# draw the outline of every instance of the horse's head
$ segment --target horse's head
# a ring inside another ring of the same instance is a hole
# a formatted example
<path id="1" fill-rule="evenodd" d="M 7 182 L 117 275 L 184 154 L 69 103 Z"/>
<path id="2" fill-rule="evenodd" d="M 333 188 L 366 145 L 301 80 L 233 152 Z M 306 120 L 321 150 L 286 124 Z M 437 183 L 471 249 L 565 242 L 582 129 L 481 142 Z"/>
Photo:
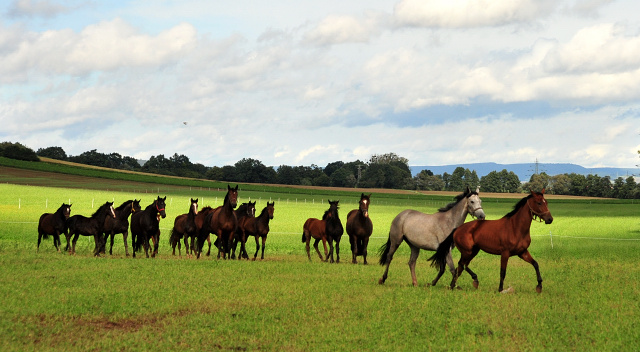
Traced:
<path id="1" fill-rule="evenodd" d="M 275 202 L 270 202 L 272 203 L 267 202 L 267 207 L 266 207 L 268 215 L 270 220 L 273 219 L 274 213 L 274 208 Z"/>
<path id="2" fill-rule="evenodd" d="M 198 213 L 198 198 L 195 199 L 191 198 L 191 202 L 190 211 L 191 212 L 195 215 L 199 214 Z"/>
<path id="3" fill-rule="evenodd" d="M 553 217 L 550 212 L 548 208 L 546 199 L 544 198 L 544 194 L 545 190 L 543 189 L 540 193 L 530 190 L 531 196 L 527 201 L 527 205 L 529 206 L 532 216 L 537 217 L 545 221 L 545 224 L 551 224 L 553 221 Z"/>
<path id="4" fill-rule="evenodd" d="M 108 205 L 107 215 L 114 219 L 116 218 L 115 211 L 113 207 L 113 202 L 106 202 L 107 207 Z"/>
<path id="5" fill-rule="evenodd" d="M 228 190 L 227 194 L 225 198 L 229 201 L 232 208 L 234 208 L 237 206 L 238 190 L 238 186 L 237 184 L 235 188 L 231 188 L 228 184 Z"/>
<path id="6" fill-rule="evenodd" d="M 359 203 L 359 210 L 362 214 L 363 216 L 368 217 L 368 210 L 370 202 L 370 198 L 371 194 L 365 196 L 362 192 L 361 197 Z"/>
<path id="7" fill-rule="evenodd" d="M 69 218 L 72 204 L 67 204 L 63 203 L 61 207 L 62 209 L 62 213 L 65 218 Z"/>
<path id="8" fill-rule="evenodd" d="M 465 192 L 467 200 L 467 212 L 477 219 L 481 220 L 485 220 L 485 214 L 482 207 L 482 202 L 480 198 L 478 193 L 480 186 L 477 187 L 476 191 L 471 192 L 468 185 Z"/>
<path id="9" fill-rule="evenodd" d="M 140 201 L 142 200 L 135 200 L 135 198 L 132 202 L 132 208 L 131 212 L 134 213 L 142 210 L 140 205 Z"/>
<path id="10" fill-rule="evenodd" d="M 158 196 L 155 202 L 155 205 L 156 209 L 162 218 L 166 218 L 166 214 L 165 209 L 166 205 L 165 200 L 166 202 L 166 195 L 163 199 Z"/>
<path id="11" fill-rule="evenodd" d="M 253 204 L 250 200 L 247 205 L 247 216 L 254 217 L 255 217 L 255 206 L 257 202 L 258 201 L 254 201 Z"/>

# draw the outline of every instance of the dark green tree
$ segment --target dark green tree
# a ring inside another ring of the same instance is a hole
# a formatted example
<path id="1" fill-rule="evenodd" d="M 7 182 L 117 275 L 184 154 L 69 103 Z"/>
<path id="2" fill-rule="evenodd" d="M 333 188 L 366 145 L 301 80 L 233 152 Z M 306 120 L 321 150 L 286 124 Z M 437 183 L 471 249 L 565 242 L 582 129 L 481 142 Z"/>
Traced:
<path id="1" fill-rule="evenodd" d="M 52 146 L 54 147 L 40 148 L 38 149 L 36 153 L 38 156 L 43 157 L 60 160 L 67 160 L 67 155 L 63 148 L 56 146 Z"/>

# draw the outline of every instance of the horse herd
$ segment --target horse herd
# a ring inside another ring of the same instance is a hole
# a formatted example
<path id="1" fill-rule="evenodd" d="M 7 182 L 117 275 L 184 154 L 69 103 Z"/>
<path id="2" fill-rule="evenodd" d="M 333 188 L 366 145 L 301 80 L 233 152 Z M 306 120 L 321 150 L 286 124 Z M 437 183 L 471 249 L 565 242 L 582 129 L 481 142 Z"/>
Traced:
<path id="1" fill-rule="evenodd" d="M 542 280 L 538 265 L 527 250 L 531 242 L 530 227 L 534 218 L 549 224 L 553 221 L 543 192 L 532 192 L 516 203 L 513 210 L 499 220 L 486 220 L 478 188 L 473 192 L 467 187 L 455 200 L 433 214 L 427 214 L 414 210 L 406 210 L 397 215 L 391 223 L 388 240 L 379 250 L 379 264 L 387 267 L 378 283 L 383 285 L 388 276 L 389 266 L 400 244 L 405 241 L 411 249 L 409 264 L 413 285 L 418 286 L 415 267 L 421 249 L 435 251 L 428 261 L 439 270 L 431 285 L 436 285 L 448 265 L 452 278 L 449 288 L 455 288 L 459 276 L 465 271 L 473 278 L 473 287 L 478 288 L 478 276 L 468 267 L 471 260 L 482 250 L 488 253 L 501 256 L 501 265 L 499 291 L 502 291 L 508 259 L 515 254 L 532 265 L 536 272 L 538 284 L 535 289 L 539 294 L 542 290 Z M 142 211 L 139 200 L 128 200 L 115 209 L 112 202 L 106 202 L 90 218 L 79 215 L 70 216 L 71 204 L 64 204 L 54 213 L 41 214 L 38 227 L 38 249 L 42 239 L 52 235 L 56 249 L 60 251 L 60 234 L 65 233 L 69 254 L 75 254 L 75 246 L 79 235 L 95 237 L 94 255 L 105 254 L 107 241 L 111 236 L 110 255 L 112 251 L 115 234 L 123 233 L 126 257 L 130 255 L 126 239 L 130 228 L 133 258 L 143 248 L 147 257 L 154 257 L 158 253 L 160 230 L 159 226 L 160 218 L 165 218 L 165 198 L 158 197 Z M 169 241 L 175 255 L 176 246 L 181 257 L 181 242 L 184 242 L 186 256 L 200 258 L 206 240 L 208 244 L 207 257 L 211 250 L 211 234 L 217 235 L 214 244 L 218 249 L 218 257 L 235 259 L 238 242 L 240 246 L 237 259 L 249 259 L 246 249 L 246 241 L 251 235 L 256 241 L 255 261 L 260 250 L 263 260 L 266 239 L 269 232 L 269 221 L 273 218 L 275 202 L 269 202 L 259 215 L 255 217 L 255 202 L 242 203 L 236 210 L 239 189 L 228 186 L 223 205 L 216 208 L 206 207 L 198 212 L 198 200 L 192 198 L 188 213 L 176 216 Z M 340 262 L 340 242 L 344 229 L 338 215 L 339 201 L 329 201 L 329 208 L 320 219 L 310 218 L 304 223 L 302 238 L 310 262 L 310 241 L 314 239 L 314 247 L 321 260 L 333 263 L 335 248 L 336 262 Z M 346 227 L 352 253 L 352 263 L 357 263 L 356 257 L 361 255 L 366 265 L 368 242 L 374 228 L 368 213 L 371 195 L 361 194 L 358 208 L 348 212 Z M 461 257 L 456 268 L 451 257 L 454 245 L 460 251 Z M 324 258 L 317 247 L 321 240 L 324 247 Z M 468 214 L 477 219 L 464 223 Z"/>

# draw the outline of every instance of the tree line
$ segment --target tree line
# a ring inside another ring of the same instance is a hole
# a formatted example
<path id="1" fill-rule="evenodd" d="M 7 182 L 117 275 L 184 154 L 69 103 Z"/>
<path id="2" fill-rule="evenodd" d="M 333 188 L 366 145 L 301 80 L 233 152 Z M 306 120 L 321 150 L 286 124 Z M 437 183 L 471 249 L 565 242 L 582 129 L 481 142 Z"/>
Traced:
<path id="1" fill-rule="evenodd" d="M 36 161 L 38 156 L 109 168 L 138 171 L 166 175 L 206 179 L 229 182 L 278 184 L 291 185 L 401 189 L 414 190 L 449 191 L 461 192 L 468 186 L 473 189 L 480 184 L 482 192 L 509 193 L 519 193 L 530 190 L 539 191 L 544 188 L 550 194 L 632 199 L 640 198 L 640 187 L 635 181 L 634 177 L 612 179 L 608 176 L 601 177 L 597 175 L 563 174 L 552 176 L 542 173 L 532 175 L 528 182 L 523 183 L 514 172 L 504 169 L 500 171 L 493 171 L 479 178 L 476 171 L 461 167 L 456 168 L 451 174 L 434 175 L 430 170 L 423 170 L 412 178 L 408 159 L 393 153 L 372 155 L 368 161 L 357 160 L 350 162 L 337 161 L 328 163 L 324 168 L 313 164 L 309 166 L 296 166 L 282 165 L 275 167 L 264 165 L 260 160 L 244 158 L 231 165 L 207 167 L 199 163 L 192 163 L 188 156 L 176 154 L 167 158 L 162 154 L 152 157 L 141 166 L 135 158 L 114 153 L 106 154 L 91 150 L 75 156 L 68 155 L 61 147 L 40 148 L 36 152 L 19 143 L 2 142 L 0 146 L 0 155 L 16 159 Z"/>

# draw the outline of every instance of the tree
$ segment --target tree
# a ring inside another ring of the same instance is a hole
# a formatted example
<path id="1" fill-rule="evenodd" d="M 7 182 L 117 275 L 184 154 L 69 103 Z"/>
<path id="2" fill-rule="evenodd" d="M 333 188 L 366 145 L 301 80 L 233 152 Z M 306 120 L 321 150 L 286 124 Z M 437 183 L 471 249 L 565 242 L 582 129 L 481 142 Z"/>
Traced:
<path id="1" fill-rule="evenodd" d="M 523 189 L 527 190 L 531 190 L 537 192 L 541 192 L 544 188 L 546 190 L 549 186 L 550 181 L 550 177 L 544 172 L 532 175 L 529 182 L 524 185 Z"/>
<path id="2" fill-rule="evenodd" d="M 244 158 L 235 163 L 236 177 L 236 181 L 239 182 L 262 183 L 273 183 L 277 177 L 274 169 L 266 166 L 259 160 L 248 158 Z"/>
<path id="3" fill-rule="evenodd" d="M 326 167 L 323 170 L 323 171 L 326 175 L 330 177 L 332 174 L 332 173 L 341 168 L 345 165 L 344 162 L 340 161 L 335 161 L 337 162 L 328 163 Z"/>
<path id="4" fill-rule="evenodd" d="M 333 172 L 330 178 L 331 182 L 331 186 L 338 187 L 353 187 L 352 182 L 350 182 L 349 178 L 351 175 L 355 181 L 353 174 L 349 168 L 343 167 Z"/>
<path id="5" fill-rule="evenodd" d="M 431 171 L 427 170 L 423 170 L 415 176 L 414 179 L 417 189 L 424 190 L 435 191 L 439 191 L 444 189 L 445 185 L 441 175 L 434 175 Z"/>
<path id="6" fill-rule="evenodd" d="M 293 167 L 286 165 L 281 165 L 277 170 L 277 182 L 281 184 L 295 185 L 299 184 L 300 179 L 297 172 Z"/>
<path id="7" fill-rule="evenodd" d="M 479 184 L 479 180 L 477 174 L 475 170 L 472 171 L 461 167 L 457 167 L 454 171 L 449 177 L 447 173 L 443 174 L 443 180 L 445 181 L 445 185 L 447 185 L 446 190 L 455 191 L 461 192 L 468 186 L 473 189 Z M 445 175 L 446 174 L 447 178 L 445 180 Z"/>
<path id="8" fill-rule="evenodd" d="M 63 148 L 55 146 L 54 147 L 40 148 L 37 150 L 36 154 L 39 156 L 54 159 L 61 160 L 65 160 L 67 159 L 67 155 Z"/>
<path id="9" fill-rule="evenodd" d="M 206 178 L 212 180 L 216 180 L 220 181 L 224 179 L 224 174 L 223 169 L 217 166 L 213 167 L 209 168 L 206 173 Z"/>
<path id="10" fill-rule="evenodd" d="M 314 179 L 313 180 L 313 185 L 316 186 L 330 186 L 331 184 L 331 178 L 324 173 L 322 173 L 322 174 Z"/>
<path id="11" fill-rule="evenodd" d="M 2 142 L 0 145 L 0 155 L 7 158 L 28 161 L 40 161 L 35 151 L 17 142 L 16 143 L 6 142 Z"/>
<path id="12" fill-rule="evenodd" d="M 551 190 L 553 194 L 564 195 L 569 195 L 571 190 L 571 178 L 566 174 L 560 174 L 558 175 L 552 176 L 550 181 L 551 185 Z"/>

